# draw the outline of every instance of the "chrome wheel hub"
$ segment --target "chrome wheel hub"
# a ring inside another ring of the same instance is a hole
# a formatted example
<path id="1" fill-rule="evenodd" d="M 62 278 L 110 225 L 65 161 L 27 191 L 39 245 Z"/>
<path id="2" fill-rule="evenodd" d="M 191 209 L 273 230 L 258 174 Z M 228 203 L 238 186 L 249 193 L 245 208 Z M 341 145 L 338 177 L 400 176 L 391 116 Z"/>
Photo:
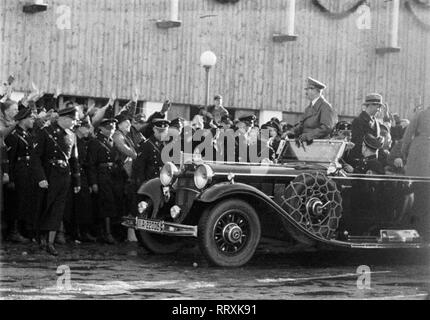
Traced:
<path id="1" fill-rule="evenodd" d="M 240 243 L 242 238 L 242 230 L 238 225 L 234 223 L 230 223 L 224 227 L 223 234 L 223 238 L 227 241 L 233 244 Z"/>

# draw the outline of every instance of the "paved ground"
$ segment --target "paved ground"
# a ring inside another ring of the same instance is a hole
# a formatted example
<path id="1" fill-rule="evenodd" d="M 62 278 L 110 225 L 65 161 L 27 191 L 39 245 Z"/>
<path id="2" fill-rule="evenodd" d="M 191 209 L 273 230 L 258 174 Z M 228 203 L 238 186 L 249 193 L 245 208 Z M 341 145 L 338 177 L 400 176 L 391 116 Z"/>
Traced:
<path id="1" fill-rule="evenodd" d="M 4 243 L 1 248 L 0 257 L 0 299 L 205 299 L 319 299 L 427 299 L 430 291 L 430 261 L 427 255 L 391 255 L 387 256 L 375 255 L 336 255 L 312 252 L 296 253 L 297 250 L 286 250 L 278 243 L 266 241 L 259 247 L 255 256 L 249 264 L 242 268 L 230 269 L 210 267 L 196 248 L 191 247 L 176 255 L 164 256 L 151 255 L 136 244 L 121 244 L 117 246 L 98 245 L 70 245 L 58 247 L 61 254 L 58 258 L 51 257 L 39 250 L 37 246 L 27 247 Z M 70 283 L 63 280 L 66 276 L 70 269 Z M 366 273 L 357 274 L 357 270 L 360 265 L 368 265 L 358 270 Z"/>

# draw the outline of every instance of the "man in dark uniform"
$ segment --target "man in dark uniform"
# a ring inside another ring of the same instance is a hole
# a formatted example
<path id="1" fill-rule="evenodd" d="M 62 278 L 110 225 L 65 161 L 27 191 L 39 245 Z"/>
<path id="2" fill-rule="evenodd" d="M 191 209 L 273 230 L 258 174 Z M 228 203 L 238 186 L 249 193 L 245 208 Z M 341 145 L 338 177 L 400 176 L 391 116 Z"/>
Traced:
<path id="1" fill-rule="evenodd" d="M 57 122 L 40 130 L 36 138 L 30 161 L 32 170 L 38 184 L 41 189 L 47 189 L 47 202 L 39 221 L 39 225 L 40 231 L 48 232 L 48 243 L 46 247 L 47 252 L 53 255 L 59 255 L 54 246 L 56 232 L 60 229 L 64 214 L 66 200 L 71 178 L 72 177 L 75 193 L 80 192 L 80 178 L 78 158 L 78 152 L 75 134 L 71 131 L 78 121 L 78 109 L 75 107 L 68 107 L 59 111 L 59 117 Z M 46 242 L 46 235 L 42 240 L 42 245 L 45 246 Z"/>
<path id="2" fill-rule="evenodd" d="M 95 242 L 96 238 L 91 233 L 91 228 L 94 222 L 94 217 L 92 205 L 91 192 L 92 191 L 88 180 L 89 169 L 88 158 L 88 150 L 90 139 L 89 137 L 91 128 L 91 124 L 89 119 L 85 118 L 80 124 L 76 131 L 78 152 L 79 154 L 80 174 L 81 178 L 81 191 L 77 194 L 71 194 L 72 200 L 71 211 L 72 209 L 72 219 L 76 228 L 76 236 L 77 240 L 85 242 Z"/>
<path id="3" fill-rule="evenodd" d="M 383 146 L 383 139 L 380 137 L 376 137 L 370 134 L 366 134 L 363 140 L 362 147 L 362 157 L 354 168 L 354 173 L 371 174 L 377 174 L 381 175 L 385 174 L 385 170 L 383 165 L 378 158 L 378 152 Z"/>
<path id="4" fill-rule="evenodd" d="M 307 80 L 306 93 L 306 98 L 310 101 L 310 105 L 305 110 L 300 122 L 293 129 L 296 137 L 302 142 L 306 141 L 310 142 L 315 139 L 325 139 L 329 137 L 337 122 L 337 115 L 332 107 L 322 95 L 322 91 L 326 88 L 326 85 L 316 80 L 309 77 Z"/>
<path id="5" fill-rule="evenodd" d="M 115 179 L 114 176 L 119 165 L 115 162 L 117 158 L 117 152 L 113 142 L 113 136 L 117 120 L 112 118 L 102 120 L 99 126 L 97 136 L 90 141 L 88 148 L 88 160 L 89 172 L 88 179 L 93 192 L 97 195 L 97 201 L 99 212 L 99 218 L 103 220 L 104 224 L 103 241 L 109 244 L 115 244 L 116 242 L 111 231 L 111 219 L 119 216 L 118 215 L 120 203 L 118 197 L 120 191 L 114 183 Z"/>
<path id="6" fill-rule="evenodd" d="M 167 99 L 163 104 L 161 111 L 154 112 L 148 119 L 147 121 L 147 125 L 143 130 L 144 137 L 147 139 L 153 135 L 153 128 L 154 128 L 153 124 L 153 120 L 163 119 L 166 120 L 167 118 L 167 112 L 170 110 L 171 106 L 171 102 Z"/>
<path id="7" fill-rule="evenodd" d="M 132 174 L 136 188 L 139 188 L 141 184 L 154 178 L 158 177 L 163 165 L 162 157 L 161 159 L 162 150 L 165 146 L 168 135 L 169 121 L 164 119 L 156 118 L 152 120 L 153 134 L 148 140 L 143 143 L 137 159 L 133 164 L 133 174 Z"/>
<path id="8" fill-rule="evenodd" d="M 357 161 L 362 158 L 362 145 L 364 137 L 368 134 L 372 134 L 375 138 L 380 136 L 380 127 L 378 122 L 375 117 L 375 116 L 382 106 L 382 95 L 375 93 L 366 96 L 364 104 L 365 108 L 358 117 L 353 120 L 351 128 L 351 142 L 354 143 L 354 147 L 349 154 L 349 158 L 347 160 L 351 165 L 355 166 Z"/>
<path id="9" fill-rule="evenodd" d="M 31 181 L 30 156 L 33 145 L 33 137 L 29 132 L 33 127 L 35 118 L 30 108 L 22 108 L 14 118 L 19 123 L 15 128 L 5 139 L 9 161 L 10 179 L 10 183 L 16 191 L 16 201 L 17 205 L 16 212 L 11 222 L 11 232 L 9 236 L 9 240 L 20 243 L 30 242 L 19 233 L 19 222 L 25 222 L 28 231 L 32 233 L 31 236 L 35 236 L 36 218 L 33 216 L 36 212 L 33 207 L 34 203 L 34 197 L 35 191 L 33 181 Z"/>

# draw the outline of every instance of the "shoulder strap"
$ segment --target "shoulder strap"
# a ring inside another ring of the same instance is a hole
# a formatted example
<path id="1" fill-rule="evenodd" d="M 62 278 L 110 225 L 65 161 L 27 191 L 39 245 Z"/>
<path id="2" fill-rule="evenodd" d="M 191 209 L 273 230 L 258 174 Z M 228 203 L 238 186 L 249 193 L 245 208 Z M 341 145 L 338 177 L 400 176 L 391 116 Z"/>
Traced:
<path id="1" fill-rule="evenodd" d="M 149 139 L 146 141 L 149 142 L 160 154 L 161 152 L 157 146 Z"/>

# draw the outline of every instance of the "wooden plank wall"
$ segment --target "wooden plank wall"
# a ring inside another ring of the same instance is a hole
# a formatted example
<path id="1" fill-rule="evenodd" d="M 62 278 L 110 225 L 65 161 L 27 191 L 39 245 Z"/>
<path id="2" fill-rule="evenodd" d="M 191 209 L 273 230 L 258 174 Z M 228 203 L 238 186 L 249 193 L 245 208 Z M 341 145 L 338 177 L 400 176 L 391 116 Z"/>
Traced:
<path id="1" fill-rule="evenodd" d="M 211 50 L 218 56 L 218 63 L 212 71 L 211 94 L 221 93 L 228 107 L 275 110 L 287 112 L 301 112 L 307 104 L 303 90 L 305 77 L 312 76 L 326 83 L 328 87 L 325 95 L 341 115 L 352 116 L 359 112 L 361 103 L 366 93 L 376 91 L 383 94 L 392 110 L 406 116 L 411 103 L 420 95 L 425 104 L 430 104 L 430 60 L 427 56 L 430 48 L 429 32 L 420 27 L 401 4 L 399 42 L 402 52 L 378 56 L 374 49 L 388 44 L 390 2 L 371 0 L 372 30 L 359 30 L 356 25 L 357 13 L 341 20 L 330 19 L 308 0 L 296 0 L 296 33 L 300 36 L 296 42 L 276 43 L 271 39 L 273 33 L 286 31 L 286 0 L 240 0 L 237 4 L 222 5 L 213 0 L 180 0 L 179 17 L 183 22 L 182 27 L 166 30 L 156 28 L 155 21 L 169 16 L 169 0 L 46 0 L 48 11 L 34 14 L 24 14 L 21 9 L 24 1 L 0 0 L 0 75 L 4 80 L 10 72 L 17 76 L 17 90 L 28 90 L 32 80 L 47 92 L 54 92 L 57 87 L 70 96 L 108 97 L 113 91 L 122 99 L 128 99 L 137 85 L 144 100 L 161 102 L 167 97 L 178 104 L 203 104 L 205 92 L 205 74 L 199 63 L 199 55 L 206 50 Z M 71 28 L 65 31 L 58 27 L 59 18 L 64 14 L 64 6 L 70 6 Z M 341 10 L 357 1 L 324 0 L 331 10 Z M 420 12 L 420 16 L 430 23 L 430 12 Z"/>

